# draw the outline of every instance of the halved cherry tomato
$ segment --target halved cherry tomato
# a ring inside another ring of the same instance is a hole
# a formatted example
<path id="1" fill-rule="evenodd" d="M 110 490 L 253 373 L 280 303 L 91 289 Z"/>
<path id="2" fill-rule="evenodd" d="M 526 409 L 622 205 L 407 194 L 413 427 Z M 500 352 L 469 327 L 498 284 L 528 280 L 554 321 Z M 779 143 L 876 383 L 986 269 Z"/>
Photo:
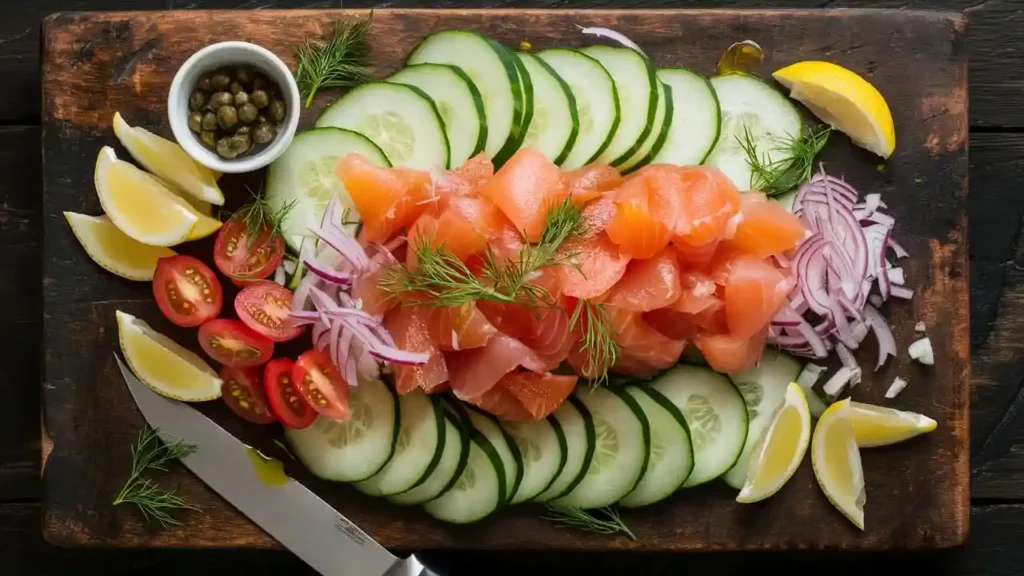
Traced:
<path id="1" fill-rule="evenodd" d="M 293 366 L 292 375 L 300 394 L 312 409 L 329 418 L 336 420 L 346 420 L 349 414 L 349 385 L 342 377 L 326 353 L 313 349 L 300 355 Z"/>
<path id="2" fill-rule="evenodd" d="M 271 413 L 261 379 L 262 375 L 258 369 L 242 369 L 226 366 L 220 370 L 220 376 L 223 381 L 222 390 L 222 398 L 229 408 L 243 419 L 256 424 L 269 424 L 276 421 L 275 416 Z"/>
<path id="3" fill-rule="evenodd" d="M 229 319 L 216 319 L 203 324 L 198 331 L 200 345 L 206 354 L 219 363 L 229 367 L 242 368 L 258 366 L 268 361 L 273 355 L 274 343 L 265 337 L 255 332 L 237 320 Z"/>
<path id="4" fill-rule="evenodd" d="M 279 421 L 285 426 L 296 429 L 306 428 L 315 421 L 317 414 L 298 392 L 292 374 L 294 362 L 287 358 L 277 358 L 269 362 L 264 369 L 264 384 L 270 408 Z"/>
<path id="5" fill-rule="evenodd" d="M 273 233 L 265 227 L 252 242 L 246 232 L 246 224 L 242 216 L 236 215 L 229 219 L 219 230 L 214 245 L 214 261 L 217 268 L 237 284 L 263 279 L 271 275 L 280 264 L 285 251 L 284 238 L 278 233 Z"/>
<path id="6" fill-rule="evenodd" d="M 290 290 L 272 281 L 258 281 L 243 288 L 235 298 L 234 307 L 241 321 L 257 332 L 276 342 L 288 341 L 301 334 L 305 327 L 293 325 L 290 317 L 293 295 Z"/>
<path id="7" fill-rule="evenodd" d="M 169 256 L 158 261 L 152 285 L 155 299 L 161 312 L 174 324 L 184 327 L 195 327 L 215 317 L 220 313 L 222 303 L 222 288 L 218 279 L 210 268 L 194 257 L 182 255 Z"/>

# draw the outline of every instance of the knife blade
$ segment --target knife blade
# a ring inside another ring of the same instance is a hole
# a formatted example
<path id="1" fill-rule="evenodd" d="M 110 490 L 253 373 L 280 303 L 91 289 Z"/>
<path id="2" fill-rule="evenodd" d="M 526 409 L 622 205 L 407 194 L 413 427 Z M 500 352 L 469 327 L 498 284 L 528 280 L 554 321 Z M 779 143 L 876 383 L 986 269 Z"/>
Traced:
<path id="1" fill-rule="evenodd" d="M 324 576 L 437 576 L 414 557 L 398 559 L 344 516 L 300 483 L 289 477 L 282 483 L 270 483 L 259 477 L 253 458 L 255 451 L 188 404 L 161 396 L 140 381 L 115 353 L 120 370 L 137 405 L 151 427 L 158 430 L 164 442 L 184 441 L 199 446 L 195 452 L 180 461 L 204 482 L 284 546 Z"/>

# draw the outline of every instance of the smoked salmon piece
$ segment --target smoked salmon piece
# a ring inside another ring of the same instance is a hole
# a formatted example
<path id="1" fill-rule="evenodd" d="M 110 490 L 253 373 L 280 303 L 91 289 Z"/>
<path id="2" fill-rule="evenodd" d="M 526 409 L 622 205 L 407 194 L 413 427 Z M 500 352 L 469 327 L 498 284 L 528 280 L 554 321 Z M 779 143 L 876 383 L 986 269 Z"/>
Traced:
<path id="1" fill-rule="evenodd" d="M 366 242 L 383 243 L 398 231 L 411 225 L 426 209 L 431 200 L 429 193 L 431 182 L 430 173 L 406 169 L 379 167 L 357 154 L 351 153 L 339 160 L 335 171 L 348 192 L 362 220 L 360 239 Z"/>
<path id="2" fill-rule="evenodd" d="M 495 238 L 504 230 L 506 226 L 511 227 L 511 224 L 494 203 L 484 198 L 478 197 L 467 196 L 463 197 L 454 197 L 447 200 L 447 208 L 452 212 L 462 217 L 465 221 L 469 222 L 478 233 L 488 240 Z"/>
<path id="3" fill-rule="evenodd" d="M 444 351 L 454 351 L 483 347 L 498 330 L 474 304 L 470 302 L 459 306 L 436 306 L 431 312 L 429 320 L 429 330 L 433 341 Z"/>
<path id="4" fill-rule="evenodd" d="M 766 327 L 750 338 L 737 338 L 728 334 L 698 335 L 695 340 L 695 344 L 713 370 L 724 373 L 736 373 L 750 368 L 756 365 L 763 354 L 767 332 Z"/>
<path id="5" fill-rule="evenodd" d="M 546 370 L 555 370 L 567 357 L 574 340 L 569 325 L 570 320 L 569 314 L 563 307 L 546 308 L 530 313 L 532 320 L 532 325 L 529 332 L 520 340 L 534 351 Z"/>
<path id="6" fill-rule="evenodd" d="M 467 402 L 497 417 L 507 421 L 524 421 L 534 419 L 532 415 L 520 401 L 504 386 L 496 385 L 479 397 L 467 400 Z"/>
<path id="7" fill-rule="evenodd" d="M 539 420 L 549 415 L 563 403 L 574 389 L 578 380 L 578 376 L 516 371 L 505 375 L 495 388 L 504 388 L 522 405 L 533 420 Z"/>
<path id="8" fill-rule="evenodd" d="M 394 297 L 379 286 L 381 280 L 389 271 L 385 268 L 381 268 L 367 275 L 355 279 L 352 289 L 352 297 L 361 301 L 361 310 L 381 317 L 389 310 L 399 303 L 399 299 Z"/>
<path id="9" fill-rule="evenodd" d="M 703 247 L 710 243 L 724 238 L 731 219 L 739 213 L 740 205 L 740 194 L 727 176 L 717 169 L 709 166 L 692 166 L 680 169 L 682 210 L 675 238 L 676 245 L 691 249 Z"/>
<path id="10" fill-rule="evenodd" d="M 668 306 L 679 299 L 682 292 L 680 281 L 680 268 L 674 251 L 667 247 L 650 259 L 642 260 L 634 260 L 629 263 L 622 278 L 611 290 L 605 301 L 609 305 L 625 310 L 644 312 Z"/>
<path id="11" fill-rule="evenodd" d="M 679 198 L 666 188 L 659 186 L 657 195 L 647 184 L 647 179 L 638 173 L 621 186 L 615 196 L 616 213 L 607 227 L 606 231 L 612 242 L 618 245 L 622 254 L 632 258 L 650 258 L 668 244 L 672 237 L 672 222 L 678 219 L 678 210 Z"/>
<path id="12" fill-rule="evenodd" d="M 621 254 L 618 246 L 613 243 L 607 234 L 602 233 L 590 238 L 571 238 L 563 244 L 560 250 L 563 257 L 571 259 L 572 264 L 561 265 L 556 268 L 563 294 L 574 298 L 587 299 L 597 298 L 613 287 L 625 274 L 629 258 Z"/>
<path id="13" fill-rule="evenodd" d="M 540 237 L 549 210 L 564 196 L 559 169 L 542 152 L 528 148 L 517 151 L 479 190 L 479 194 L 493 202 L 514 225 L 516 229 L 523 232 L 529 241 L 536 242 Z"/>
<path id="14" fill-rule="evenodd" d="M 708 274 L 693 269 L 680 274 L 681 291 L 678 299 L 672 304 L 672 308 L 677 311 L 690 314 L 696 314 L 704 310 L 721 303 L 721 299 L 716 296 L 718 287 Z"/>
<path id="15" fill-rule="evenodd" d="M 620 186 L 624 180 L 620 173 L 608 164 L 590 164 L 561 174 L 562 186 L 574 204 L 583 205 L 602 196 L 603 194 Z"/>
<path id="16" fill-rule="evenodd" d="M 604 195 L 586 205 L 583 209 L 581 215 L 581 230 L 580 237 L 587 238 L 593 237 L 606 230 L 617 212 L 613 193 L 605 193 Z"/>
<path id="17" fill-rule="evenodd" d="M 747 339 L 765 328 L 785 302 L 795 283 L 771 264 L 764 260 L 749 258 L 741 258 L 732 263 L 724 289 L 725 295 L 724 301 L 728 332 L 737 339 Z"/>
<path id="18" fill-rule="evenodd" d="M 786 211 L 779 203 L 769 200 L 765 196 L 754 193 L 743 194 L 740 209 L 741 219 L 737 225 L 733 238 L 728 242 L 743 253 L 759 258 L 765 258 L 774 254 L 783 253 L 794 248 L 807 233 L 807 229 L 798 217 Z"/>
<path id="19" fill-rule="evenodd" d="M 495 386 L 504 375 L 521 366 L 533 371 L 546 372 L 545 366 L 534 352 L 520 341 L 497 331 L 490 339 L 485 346 L 468 350 L 447 353 L 446 358 L 447 366 L 450 373 L 450 384 L 453 391 L 458 398 L 465 400 L 477 398 Z"/>
<path id="20" fill-rule="evenodd" d="M 666 369 L 677 363 L 685 345 L 685 341 L 671 339 L 655 329 L 643 320 L 641 313 L 606 307 L 610 319 L 616 330 L 615 340 L 619 345 L 619 361 L 612 369 L 613 371 L 636 376 L 649 376 L 660 370 Z"/>
<path id="21" fill-rule="evenodd" d="M 697 332 L 697 327 L 694 321 L 694 315 L 676 311 L 671 308 L 664 308 L 643 313 L 642 320 L 659 332 L 672 340 L 689 341 L 693 339 Z"/>
<path id="22" fill-rule="evenodd" d="M 406 264 L 408 269 L 415 270 L 417 266 L 417 252 L 425 244 L 435 248 L 443 247 L 461 260 L 465 261 L 472 255 L 483 250 L 487 246 L 486 238 L 482 235 L 464 218 L 450 209 L 445 209 L 440 217 L 436 218 L 429 214 L 422 214 L 410 230 L 408 236 L 408 243 L 411 248 L 407 251 Z"/>
<path id="23" fill-rule="evenodd" d="M 394 365 L 396 391 L 401 395 L 416 389 L 421 389 L 427 392 L 435 391 L 449 379 L 445 358 L 430 334 L 429 323 L 432 308 L 424 306 L 403 306 L 392 310 L 384 317 L 384 326 L 395 341 L 396 346 L 403 350 L 429 354 L 428 363 L 422 366 Z"/>

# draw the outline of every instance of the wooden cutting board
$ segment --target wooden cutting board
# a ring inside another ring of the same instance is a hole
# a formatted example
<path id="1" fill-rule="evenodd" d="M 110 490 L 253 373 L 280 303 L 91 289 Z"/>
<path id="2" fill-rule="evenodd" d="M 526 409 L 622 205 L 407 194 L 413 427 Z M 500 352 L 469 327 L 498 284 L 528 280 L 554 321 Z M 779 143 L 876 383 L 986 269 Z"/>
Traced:
<path id="1" fill-rule="evenodd" d="M 841 174 L 863 192 L 880 192 L 897 220 L 896 237 L 913 255 L 902 263 L 915 300 L 887 305 L 901 351 L 914 339 L 913 326 L 919 319 L 928 326 L 937 358 L 933 368 L 913 365 L 905 353 L 878 372 L 870 371 L 855 391 L 856 399 L 924 413 L 940 422 L 934 434 L 892 447 L 862 452 L 867 486 L 866 529 L 862 534 L 832 508 L 816 484 L 808 459 L 781 493 L 759 505 L 736 505 L 733 491 L 718 483 L 679 493 L 664 503 L 624 514 L 639 541 L 553 528 L 534 506 L 514 507 L 470 527 L 448 526 L 432 520 L 416 508 L 402 508 L 361 496 L 347 486 L 314 480 L 276 446 L 279 430 L 245 425 L 216 401 L 200 408 L 244 440 L 286 461 L 291 472 L 385 546 L 408 550 L 437 548 L 705 550 L 938 548 L 958 545 L 966 538 L 968 519 L 968 378 L 969 372 L 967 234 L 967 54 L 964 17 L 948 13 L 904 11 L 541 11 L 493 10 L 475 11 L 376 11 L 371 36 L 377 76 L 396 70 L 415 43 L 430 32 L 450 28 L 475 30 L 517 48 L 524 39 L 536 48 L 585 44 L 576 25 L 613 27 L 635 39 L 660 67 L 686 66 L 708 75 L 729 43 L 749 38 L 758 41 L 767 55 L 761 75 L 798 60 L 819 59 L 836 62 L 868 77 L 885 95 L 894 114 L 899 141 L 894 156 L 885 163 L 835 134 L 823 158 L 832 173 Z M 237 39 L 259 42 L 293 64 L 292 52 L 303 37 L 324 35 L 337 19 L 357 17 L 362 11 L 319 11 L 78 13 L 53 15 L 45 21 L 43 51 L 45 380 L 44 385 L 44 534 L 58 544 L 130 547 L 275 547 L 275 542 L 178 465 L 159 480 L 204 508 L 184 516 L 180 525 L 160 530 L 144 523 L 136 510 L 109 504 L 129 473 L 129 446 L 143 422 L 112 359 L 117 345 L 115 309 L 137 315 L 195 349 L 195 333 L 174 329 L 158 314 L 148 284 L 123 281 L 91 263 L 67 226 L 61 211 L 101 213 L 91 180 L 98 148 L 112 144 L 126 158 L 111 132 L 111 116 L 119 110 L 129 122 L 169 136 L 165 105 L 169 84 L 177 68 L 194 51 L 213 41 Z M 896 375 L 909 378 L 911 386 L 894 402 L 883 401 L 883 393 Z M 243 179 L 226 176 L 221 183 L 229 196 L 241 197 Z M 864 366 L 873 366 L 876 348 L 872 341 L 860 352 Z M 306 127 L 330 96 L 324 93 L 303 118 Z M 209 255 L 209 242 L 195 252 Z"/>

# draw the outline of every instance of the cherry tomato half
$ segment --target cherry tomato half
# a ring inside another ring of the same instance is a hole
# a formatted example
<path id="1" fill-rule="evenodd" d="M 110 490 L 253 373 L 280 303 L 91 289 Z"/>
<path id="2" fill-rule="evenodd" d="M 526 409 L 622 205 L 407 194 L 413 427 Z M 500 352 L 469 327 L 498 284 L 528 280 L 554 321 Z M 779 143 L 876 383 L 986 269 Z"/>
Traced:
<path id="1" fill-rule="evenodd" d="M 214 245 L 214 261 L 217 268 L 237 284 L 263 279 L 271 275 L 280 264 L 285 251 L 285 244 L 282 236 L 265 228 L 252 242 L 246 232 L 246 224 L 242 216 L 236 215 L 229 219 L 219 230 Z"/>
<path id="2" fill-rule="evenodd" d="M 313 349 L 300 355 L 293 366 L 292 376 L 297 385 L 298 392 L 314 410 L 327 417 L 336 420 L 345 420 L 349 414 L 349 387 L 325 352 Z"/>
<path id="3" fill-rule="evenodd" d="M 269 424 L 275 422 L 276 418 L 270 411 L 261 379 L 262 373 L 257 369 L 250 368 L 245 369 L 223 366 L 220 372 L 220 376 L 223 381 L 222 390 L 222 398 L 229 408 L 243 419 L 256 424 Z"/>
<path id="4" fill-rule="evenodd" d="M 200 345 L 206 354 L 215 361 L 228 367 L 244 368 L 262 365 L 272 357 L 274 349 L 274 343 L 265 337 L 255 332 L 237 320 L 229 319 L 216 319 L 203 324 L 198 331 Z"/>
<path id="5" fill-rule="evenodd" d="M 215 317 L 220 313 L 222 305 L 222 286 L 211 269 L 196 258 L 184 255 L 176 255 L 158 260 L 152 286 L 155 299 L 162 313 L 173 323 L 182 327 L 195 327 Z"/>
<path id="6" fill-rule="evenodd" d="M 317 414 L 299 393 L 295 385 L 295 381 L 292 376 L 294 362 L 287 358 L 278 358 L 270 361 L 264 368 L 264 384 L 270 408 L 279 421 L 285 426 L 296 429 L 306 428 L 315 421 Z"/>
<path id="7" fill-rule="evenodd" d="M 257 281 L 243 288 L 235 298 L 234 307 L 241 321 L 254 330 L 276 342 L 292 340 L 303 332 L 304 327 L 294 325 L 290 317 L 293 295 L 290 290 L 272 281 Z"/>

